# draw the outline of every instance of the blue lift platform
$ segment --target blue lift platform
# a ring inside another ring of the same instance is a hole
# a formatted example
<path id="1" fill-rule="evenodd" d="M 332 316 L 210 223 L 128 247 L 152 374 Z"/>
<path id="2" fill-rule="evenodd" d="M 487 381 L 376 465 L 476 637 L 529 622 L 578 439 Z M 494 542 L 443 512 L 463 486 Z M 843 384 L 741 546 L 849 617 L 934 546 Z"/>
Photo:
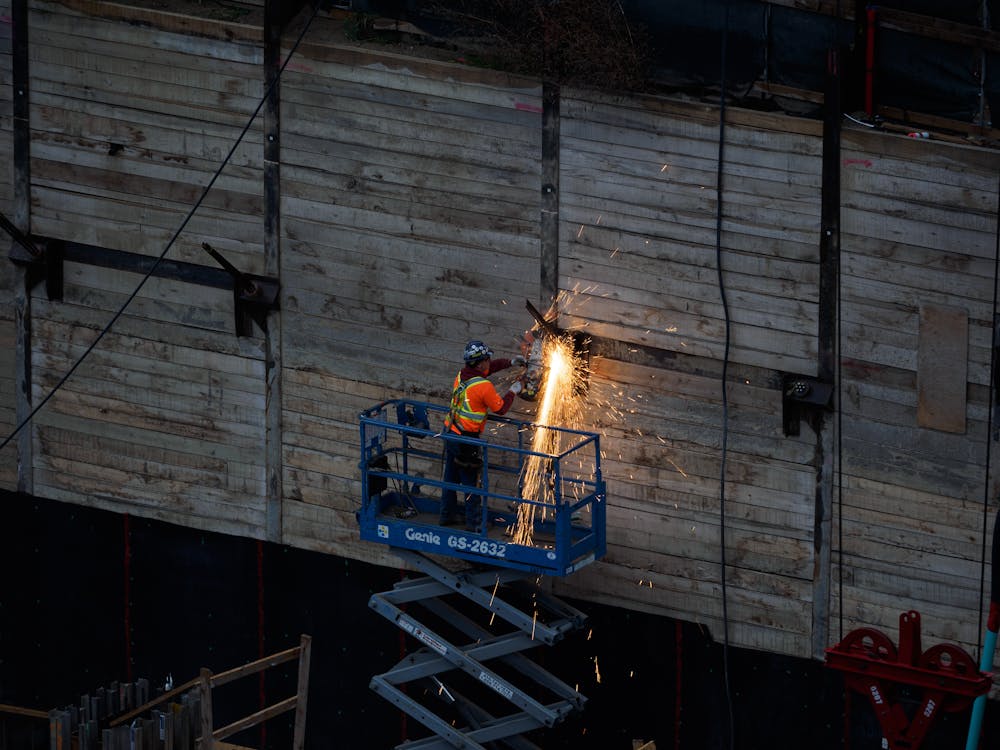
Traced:
<path id="1" fill-rule="evenodd" d="M 601 476 L 599 435 L 500 417 L 489 418 L 484 441 L 441 432 L 447 407 L 409 400 L 392 400 L 371 407 L 360 414 L 361 447 L 362 506 L 358 515 L 361 539 L 397 548 L 442 555 L 552 576 L 564 576 L 605 555 L 606 490 Z M 472 443 L 480 447 L 483 463 L 480 486 L 474 488 L 442 482 L 445 441 Z M 482 496 L 480 534 L 438 525 L 441 491 L 445 487 L 456 490 L 460 499 L 469 492 Z M 529 505 L 534 509 L 529 543 L 517 544 L 510 533 L 518 523 L 518 510 Z M 546 498 L 524 498 L 526 473 L 541 476 L 532 486 L 545 488 Z M 544 443 L 558 446 L 558 452 L 540 452 L 530 448 L 537 431 L 546 431 Z"/>
<path id="2" fill-rule="evenodd" d="M 555 725 L 584 706 L 587 698 L 520 653 L 544 645 L 552 646 L 587 623 L 585 614 L 541 589 L 542 576 L 564 577 L 605 555 L 606 488 L 601 477 L 599 435 L 491 416 L 482 441 L 442 432 L 447 407 L 402 398 L 378 404 L 360 413 L 362 505 L 358 513 L 361 539 L 387 545 L 423 576 L 403 580 L 390 591 L 372 595 L 368 605 L 420 644 L 389 671 L 372 678 L 371 688 L 421 723 L 432 735 L 397 745 L 398 750 L 490 749 L 539 750 L 525 735 Z M 451 440 L 476 443 L 484 461 L 477 488 L 442 482 L 445 441 Z M 445 488 L 456 490 L 460 502 L 470 492 L 481 496 L 479 533 L 439 525 L 441 493 Z M 520 511 L 521 525 L 530 520 L 530 534 L 515 533 Z M 548 451 L 531 448 L 541 431 Z"/>

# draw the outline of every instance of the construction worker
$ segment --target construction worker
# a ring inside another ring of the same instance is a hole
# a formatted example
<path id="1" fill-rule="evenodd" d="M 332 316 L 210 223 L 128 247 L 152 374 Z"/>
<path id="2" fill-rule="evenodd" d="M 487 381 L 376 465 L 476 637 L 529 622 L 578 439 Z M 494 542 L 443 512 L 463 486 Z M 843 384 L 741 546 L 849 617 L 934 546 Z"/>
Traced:
<path id="1" fill-rule="evenodd" d="M 493 359 L 493 352 L 481 340 L 468 341 L 464 351 L 465 366 L 456 377 L 453 386 L 450 410 L 445 422 L 446 434 L 475 438 L 480 438 L 490 411 L 500 416 L 507 412 L 523 386 L 520 379 L 514 382 L 507 393 L 501 398 L 487 376 L 510 367 L 526 364 L 522 356 L 511 359 Z M 471 487 L 477 485 L 482 462 L 479 446 L 452 440 L 446 440 L 443 481 Z M 456 517 L 456 491 L 445 487 L 442 492 L 440 524 L 454 525 L 459 521 Z M 465 510 L 466 530 L 479 531 L 481 496 L 466 493 Z"/>

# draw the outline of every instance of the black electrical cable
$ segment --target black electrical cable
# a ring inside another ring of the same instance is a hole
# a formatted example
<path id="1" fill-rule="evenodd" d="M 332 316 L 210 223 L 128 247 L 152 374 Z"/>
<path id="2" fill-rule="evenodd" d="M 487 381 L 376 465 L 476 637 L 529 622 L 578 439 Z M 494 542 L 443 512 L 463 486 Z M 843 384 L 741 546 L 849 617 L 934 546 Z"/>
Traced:
<path id="1" fill-rule="evenodd" d="M 986 582 L 987 538 L 989 534 L 989 490 L 990 484 L 991 452 L 989 445 L 992 440 L 994 400 L 996 396 L 996 381 L 998 377 L 997 347 L 1000 343 L 997 339 L 998 282 L 1000 282 L 1000 180 L 998 180 L 998 194 L 997 223 L 995 235 L 994 283 L 992 306 L 993 342 L 992 340 L 990 375 L 988 390 L 987 424 L 983 508 L 979 613 L 977 649 L 981 654 L 983 645 L 982 640 L 984 628 L 983 618 L 984 606 L 984 593 Z"/>
<path id="2" fill-rule="evenodd" d="M 842 642 L 844 637 L 844 604 L 843 597 L 844 585 L 843 486 L 843 414 L 841 393 L 842 387 L 841 348 L 842 312 L 842 262 L 840 248 L 839 229 L 840 223 L 838 215 L 837 260 L 838 260 L 835 283 L 836 309 L 835 352 L 835 379 L 836 391 L 834 404 L 836 411 L 836 448 L 835 453 L 837 485 L 838 587 L 838 619 L 839 633 L 838 642 Z M 835 19 L 832 25 L 832 46 L 839 50 L 838 23 L 842 17 L 840 0 L 837 1 Z M 839 74 L 840 58 L 838 50 L 837 64 Z M 841 110 L 840 114 L 855 120 Z M 838 213 L 840 197 L 838 188 Z M 860 124 L 869 126 L 868 122 Z"/>
<path id="3" fill-rule="evenodd" d="M 735 728 L 729 665 L 729 627 L 726 572 L 726 546 L 725 487 L 728 438 L 728 404 L 727 385 L 731 332 L 731 323 L 723 275 L 722 258 L 723 176 L 725 134 L 727 43 L 729 28 L 729 5 L 726 1 L 721 48 L 721 58 L 717 176 L 716 235 L 716 258 L 718 286 L 723 307 L 725 326 L 725 338 L 721 380 L 722 400 L 722 423 L 720 473 L 720 556 L 723 629 L 723 673 L 728 716 L 729 748 L 735 747 Z"/>
<path id="4" fill-rule="evenodd" d="M 279 82 L 284 71 L 319 11 L 319 3 L 317 2 L 309 19 L 303 28 L 274 79 L 268 86 L 263 96 L 238 137 L 195 203 L 191 208 L 162 251 L 147 271 L 139 283 L 96 337 L 56 384 L 0 444 L 0 451 L 19 433 L 63 386 L 121 316 L 156 270 L 205 199 L 226 166 L 245 137 L 251 126 Z"/>

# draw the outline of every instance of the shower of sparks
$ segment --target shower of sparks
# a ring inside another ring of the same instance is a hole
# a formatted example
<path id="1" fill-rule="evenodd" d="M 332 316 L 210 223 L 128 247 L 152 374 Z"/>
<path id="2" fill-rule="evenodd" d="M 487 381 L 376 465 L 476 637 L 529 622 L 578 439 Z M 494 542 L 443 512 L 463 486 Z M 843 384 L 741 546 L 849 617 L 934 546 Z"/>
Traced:
<path id="1" fill-rule="evenodd" d="M 606 441 L 612 428 L 611 440 L 618 438 L 620 428 L 641 438 L 649 437 L 669 446 L 664 438 L 634 425 L 630 429 L 624 428 L 641 410 L 627 406 L 645 399 L 642 393 L 631 395 L 613 382 L 590 382 L 589 362 L 582 359 L 575 353 L 573 335 L 545 335 L 542 341 L 544 372 L 538 396 L 531 446 L 532 451 L 541 455 L 527 457 L 521 472 L 521 497 L 538 504 L 518 503 L 516 520 L 507 531 L 515 544 L 531 546 L 535 520 L 544 520 L 553 509 L 545 507 L 553 504 L 565 486 L 558 488 L 554 485 L 553 457 L 567 448 L 559 444 L 561 437 L 570 437 L 550 427 L 599 431 Z M 609 296 L 601 293 L 600 284 L 576 285 L 573 289 L 560 292 L 552 307 L 573 320 L 571 328 L 585 329 L 587 324 L 580 310 L 593 298 Z M 683 478 L 689 476 L 669 454 L 665 459 Z M 669 325 L 663 330 L 676 334 L 677 325 Z M 609 459 L 608 451 L 600 450 L 601 461 Z M 616 245 L 611 256 L 623 251 Z M 585 226 L 580 224 L 578 236 L 583 234 Z M 625 462 L 620 451 L 617 460 Z M 572 502 L 574 498 L 560 498 Z M 631 481 L 635 475 L 627 474 Z"/>
<path id="2" fill-rule="evenodd" d="M 543 340 L 543 361 L 545 365 L 545 376 L 539 396 L 539 406 L 536 416 L 536 427 L 532 442 L 532 451 L 543 455 L 529 455 L 523 470 L 523 498 L 554 505 L 556 489 L 552 483 L 552 460 L 548 456 L 560 453 L 561 433 L 547 426 L 574 427 L 581 422 L 582 399 L 577 393 L 580 379 L 585 377 L 583 364 L 574 353 L 572 337 L 547 335 Z M 513 538 L 515 544 L 530 545 L 535 517 L 541 506 L 523 502 L 519 507 Z"/>

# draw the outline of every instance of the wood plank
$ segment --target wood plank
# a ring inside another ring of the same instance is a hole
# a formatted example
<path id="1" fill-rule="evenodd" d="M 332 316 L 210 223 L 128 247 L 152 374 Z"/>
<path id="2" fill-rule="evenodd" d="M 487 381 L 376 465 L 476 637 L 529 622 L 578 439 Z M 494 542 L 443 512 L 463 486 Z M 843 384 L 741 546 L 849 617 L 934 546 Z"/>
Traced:
<path id="1" fill-rule="evenodd" d="M 995 173 L 1000 161 L 1000 155 L 994 149 L 909 138 L 903 135 L 870 132 L 870 129 L 847 126 L 842 131 L 842 174 L 845 188 L 855 172 L 875 169 L 885 174 L 949 186 L 965 186 L 974 191 L 996 191 Z"/>
<path id="2" fill-rule="evenodd" d="M 129 20 L 123 24 L 105 16 L 85 15 L 75 11 L 65 3 L 43 2 L 35 8 L 44 15 L 44 21 L 39 20 L 39 32 L 32 36 L 33 41 L 64 48 L 71 48 L 96 42 L 107 44 L 109 49 L 121 49 L 119 56 L 141 58 L 140 50 L 153 49 L 167 53 L 175 53 L 180 57 L 204 57 L 209 62 L 220 61 L 220 66 L 236 63 L 258 66 L 262 63 L 262 45 L 258 40 L 248 41 L 231 36 L 224 45 L 208 34 L 193 34 L 188 31 L 172 31 L 135 21 L 145 12 L 140 3 L 133 3 Z M 216 31 L 225 28 L 223 24 L 204 24 Z M 63 36 L 82 37 L 76 40 L 65 40 Z"/>
<path id="3" fill-rule="evenodd" d="M 299 47 L 305 61 L 303 71 L 322 78 L 336 78 L 339 71 L 349 71 L 350 80 L 360 85 L 399 88 L 418 94 L 460 98 L 502 108 L 541 113 L 541 81 L 496 70 L 420 58 L 348 45 L 324 44 L 321 40 L 337 36 L 323 33 L 334 20 L 317 18 L 312 29 L 316 32 Z"/>
<path id="4" fill-rule="evenodd" d="M 253 42 L 262 41 L 262 28 L 260 24 L 240 24 L 213 18 L 209 19 L 148 8 L 131 3 L 107 2 L 103 0 L 62 0 L 58 3 L 45 2 L 37 4 L 39 8 L 54 14 L 66 13 L 68 9 L 83 22 L 94 17 L 118 22 L 118 26 L 140 23 L 168 31 L 225 40 L 237 40 Z"/>
<path id="5" fill-rule="evenodd" d="M 178 459 L 190 463 L 193 454 L 166 453 L 153 449 L 138 450 L 120 442 L 103 440 L 101 434 L 89 435 L 82 439 L 64 430 L 42 427 L 37 433 L 42 461 L 76 462 L 120 472 L 148 486 L 160 485 L 166 497 L 193 497 L 205 486 L 234 500 L 257 501 L 263 497 L 266 488 L 265 477 L 256 463 L 225 463 L 216 469 L 206 470 L 175 464 Z M 53 438 L 69 436 L 69 442 Z M 116 452 L 123 447 L 128 453 Z M 250 461 L 254 458 L 248 455 L 246 460 Z"/>
<path id="6" fill-rule="evenodd" d="M 158 518 L 172 518 L 176 524 L 186 515 L 232 528 L 239 528 L 243 536 L 257 537 L 264 520 L 263 502 L 252 503 L 244 496 L 221 493 L 202 487 L 195 490 L 167 482 L 146 482 L 126 472 L 105 466 L 92 466 L 84 462 L 67 461 L 49 456 L 38 456 L 35 471 L 36 486 L 49 488 L 59 495 L 43 494 L 48 498 L 60 500 L 66 492 L 86 495 L 98 500 L 97 507 L 113 509 L 119 512 L 133 503 L 139 508 L 154 512 Z"/>
<path id="7" fill-rule="evenodd" d="M 925 305 L 921 308 L 918 353 L 918 398 L 917 421 L 920 426 L 956 433 L 964 433 L 966 428 L 966 365 L 968 358 L 968 313 L 958 308 Z"/>
<path id="8" fill-rule="evenodd" d="M 210 511 L 209 516 L 202 516 L 191 512 L 183 507 L 162 507 L 159 503 L 142 498 L 117 498 L 103 493 L 106 483 L 99 481 L 86 484 L 78 481 L 70 490 L 63 486 L 63 480 L 58 472 L 37 471 L 38 494 L 50 499 L 78 505 L 81 493 L 88 497 L 88 507 L 121 514 L 128 513 L 134 517 L 151 519 L 202 530 L 254 539 L 263 537 L 262 528 L 247 520 L 246 513 L 240 513 L 238 506 L 232 506 L 235 516 L 229 519 L 220 511 L 227 506 L 211 506 L 207 503 L 202 506 Z"/>

